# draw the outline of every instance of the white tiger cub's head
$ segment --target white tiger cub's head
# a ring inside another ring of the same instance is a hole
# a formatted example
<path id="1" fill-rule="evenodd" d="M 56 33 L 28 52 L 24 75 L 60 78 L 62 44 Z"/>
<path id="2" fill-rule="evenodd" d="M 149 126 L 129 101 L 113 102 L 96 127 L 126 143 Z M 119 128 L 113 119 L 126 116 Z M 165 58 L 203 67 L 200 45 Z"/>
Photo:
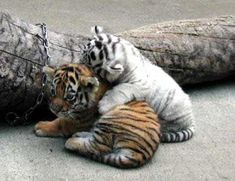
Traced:
<path id="1" fill-rule="evenodd" d="M 111 34 L 103 33 L 103 28 L 98 26 L 94 26 L 91 30 L 95 35 L 88 43 L 85 47 L 84 54 L 83 53 L 82 63 L 84 63 L 92 68 L 96 74 L 104 78 L 110 82 L 114 82 L 114 81 L 118 80 L 123 73 L 128 67 L 131 63 L 131 61 L 135 61 L 136 57 L 135 51 L 136 51 L 133 45 L 127 41 L 116 36 Z"/>

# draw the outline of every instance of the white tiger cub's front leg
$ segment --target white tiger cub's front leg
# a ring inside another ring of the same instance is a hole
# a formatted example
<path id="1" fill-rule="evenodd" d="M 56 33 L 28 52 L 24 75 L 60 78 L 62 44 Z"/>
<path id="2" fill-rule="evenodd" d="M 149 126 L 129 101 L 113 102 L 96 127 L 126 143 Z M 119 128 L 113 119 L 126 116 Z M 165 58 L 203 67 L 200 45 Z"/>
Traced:
<path id="1" fill-rule="evenodd" d="M 133 84 L 127 83 L 122 83 L 117 85 L 110 90 L 105 93 L 104 97 L 100 100 L 99 105 L 99 113 L 103 114 L 107 112 L 117 105 L 121 105 L 131 101 L 134 100 L 144 100 L 144 97 L 141 95 L 142 93 L 138 86 Z"/>

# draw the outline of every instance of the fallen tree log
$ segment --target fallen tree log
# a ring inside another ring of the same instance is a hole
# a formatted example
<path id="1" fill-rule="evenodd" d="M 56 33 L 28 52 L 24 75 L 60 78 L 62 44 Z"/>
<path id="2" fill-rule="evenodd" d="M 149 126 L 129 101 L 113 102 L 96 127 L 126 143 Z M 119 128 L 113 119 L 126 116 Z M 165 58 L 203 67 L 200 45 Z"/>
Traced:
<path id="1" fill-rule="evenodd" d="M 127 39 L 131 42 L 147 57 L 155 64 L 159 65 L 171 75 L 172 75 L 177 82 L 182 85 L 186 84 L 190 84 L 221 79 L 235 73 L 235 17 L 229 16 L 224 17 L 209 19 L 189 20 L 166 22 L 152 25 L 148 25 L 134 30 L 124 32 L 119 35 Z"/>
<path id="2" fill-rule="evenodd" d="M 173 76 L 178 83 L 182 85 L 220 79 L 235 73 L 235 18 L 229 16 L 224 17 L 211 19 L 192 20 L 169 22 L 146 26 L 138 29 L 121 33 L 118 35 L 127 39 L 131 42 L 146 56 L 154 63 L 162 67 Z M 21 112 L 27 109 L 34 104 L 41 88 L 35 83 L 40 77 L 41 69 L 46 57 L 42 41 L 38 36 L 42 36 L 42 31 L 40 27 L 33 25 L 12 17 L 6 13 L 0 13 L 0 97 L 1 101 L 0 110 L 3 114 L 10 111 Z M 80 45 L 85 43 L 88 38 L 82 35 L 70 35 L 54 32 L 48 30 L 48 34 L 51 58 L 49 66 L 57 66 L 71 62 L 78 63 L 81 55 Z"/>

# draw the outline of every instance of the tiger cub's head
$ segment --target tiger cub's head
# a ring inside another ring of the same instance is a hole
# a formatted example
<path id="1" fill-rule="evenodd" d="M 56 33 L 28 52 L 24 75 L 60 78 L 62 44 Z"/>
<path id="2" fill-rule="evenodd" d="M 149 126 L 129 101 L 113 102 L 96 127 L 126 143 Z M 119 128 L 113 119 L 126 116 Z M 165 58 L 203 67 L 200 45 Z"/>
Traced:
<path id="1" fill-rule="evenodd" d="M 134 64 L 136 64 L 137 55 L 139 54 L 138 50 L 129 42 L 121 38 L 114 35 L 102 32 L 102 28 L 98 26 L 94 26 L 92 31 L 95 35 L 85 46 L 82 60 L 81 61 L 93 69 L 94 72 L 98 75 L 110 82 L 114 82 L 118 80 L 124 73 L 124 71 L 128 72 L 132 70 L 129 68 L 134 69 Z"/>
<path id="2" fill-rule="evenodd" d="M 43 72 L 46 74 L 47 80 L 47 92 L 49 99 L 49 104 L 51 111 L 59 117 L 68 117 L 72 118 L 77 114 L 85 110 L 87 110 L 96 106 L 99 98 L 96 94 L 99 94 L 99 81 L 94 75 L 91 70 L 84 65 L 80 64 L 67 64 L 69 65 L 64 65 L 58 68 L 53 68 L 46 66 L 43 68 Z"/>

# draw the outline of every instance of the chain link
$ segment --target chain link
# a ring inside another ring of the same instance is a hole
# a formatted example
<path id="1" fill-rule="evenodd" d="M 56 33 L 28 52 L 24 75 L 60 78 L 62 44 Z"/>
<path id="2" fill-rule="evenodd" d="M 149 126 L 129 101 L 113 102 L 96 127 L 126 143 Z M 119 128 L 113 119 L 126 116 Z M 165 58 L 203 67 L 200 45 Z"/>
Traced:
<path id="1" fill-rule="evenodd" d="M 13 126 L 20 125 L 26 125 L 30 123 L 29 118 L 29 117 L 38 106 L 42 103 L 44 96 L 45 92 L 44 92 L 47 81 L 45 73 L 42 73 L 42 77 L 41 86 L 42 87 L 41 91 L 38 96 L 34 105 L 24 112 L 23 116 L 20 117 L 17 113 L 13 112 L 8 112 L 5 117 L 5 119 L 9 125 Z M 35 24 L 41 27 L 42 31 L 42 38 L 41 36 L 37 34 L 36 37 L 40 38 L 42 40 L 44 48 L 46 55 L 45 61 L 44 62 L 44 66 L 46 66 L 50 63 L 49 46 L 48 37 L 46 24 L 44 23 L 40 24 Z"/>

